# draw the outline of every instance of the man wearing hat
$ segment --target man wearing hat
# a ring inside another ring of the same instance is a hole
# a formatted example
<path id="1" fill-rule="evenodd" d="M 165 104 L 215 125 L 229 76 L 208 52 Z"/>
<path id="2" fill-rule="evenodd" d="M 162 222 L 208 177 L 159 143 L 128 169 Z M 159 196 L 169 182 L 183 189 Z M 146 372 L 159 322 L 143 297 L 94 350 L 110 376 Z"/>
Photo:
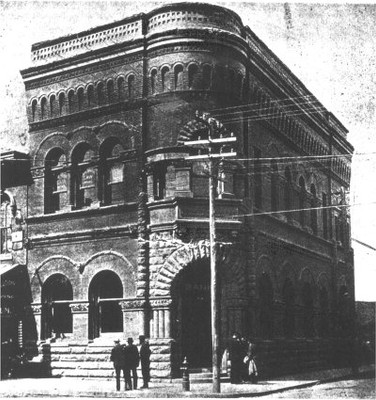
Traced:
<path id="1" fill-rule="evenodd" d="M 139 337 L 140 345 L 140 353 L 141 367 L 143 379 L 143 384 L 142 388 L 148 388 L 148 383 L 150 380 L 150 358 L 151 352 L 150 350 L 148 341 L 146 340 L 144 335 L 140 335 Z"/>
<path id="2" fill-rule="evenodd" d="M 124 354 L 124 346 L 121 346 L 119 338 L 114 341 L 116 345 L 112 348 L 110 360 L 113 362 L 114 370 L 115 368 L 116 380 L 116 390 L 119 391 L 120 389 L 120 381 L 121 371 L 123 371 L 123 374 L 125 382 L 125 390 L 127 389 L 125 361 Z"/>
<path id="3" fill-rule="evenodd" d="M 125 360 L 126 366 L 126 376 L 127 376 L 126 380 L 131 390 L 132 386 L 130 374 L 132 370 L 133 385 L 133 389 L 137 389 L 137 382 L 138 378 L 137 373 L 137 368 L 139 364 L 139 353 L 136 345 L 133 344 L 133 338 L 127 338 L 128 345 L 124 349 Z"/>

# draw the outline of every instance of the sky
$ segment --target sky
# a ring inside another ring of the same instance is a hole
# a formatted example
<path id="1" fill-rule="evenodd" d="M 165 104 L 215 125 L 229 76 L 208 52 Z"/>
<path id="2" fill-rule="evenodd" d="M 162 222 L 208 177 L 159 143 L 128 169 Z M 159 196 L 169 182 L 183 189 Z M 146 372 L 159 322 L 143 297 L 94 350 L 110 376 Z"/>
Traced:
<path id="1" fill-rule="evenodd" d="M 244 22 L 292 71 L 327 109 L 335 115 L 349 131 L 348 139 L 355 149 L 352 167 L 351 190 L 350 194 L 353 244 L 355 255 L 355 294 L 358 301 L 376 301 L 376 187 L 376 135 L 375 131 L 376 111 L 376 3 L 342 2 L 296 2 L 284 3 L 271 1 L 257 2 L 231 1 L 209 1 L 205 2 L 224 6 L 238 13 Z M 26 109 L 23 85 L 19 71 L 31 65 L 31 44 L 87 29 L 103 24 L 118 20 L 137 13 L 147 12 L 168 2 L 165 1 L 70 1 L 0 1 L 0 58 L 1 62 L 0 93 L 0 147 L 28 151 Z"/>

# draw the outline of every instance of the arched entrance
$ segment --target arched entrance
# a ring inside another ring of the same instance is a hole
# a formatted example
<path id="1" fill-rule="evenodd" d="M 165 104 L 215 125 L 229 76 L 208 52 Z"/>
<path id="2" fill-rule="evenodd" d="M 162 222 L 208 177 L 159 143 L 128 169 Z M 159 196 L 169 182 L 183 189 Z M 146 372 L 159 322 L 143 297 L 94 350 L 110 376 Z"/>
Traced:
<path id="1" fill-rule="evenodd" d="M 54 336 L 61 337 L 68 333 L 72 333 L 72 315 L 69 304 L 73 299 L 73 293 L 72 286 L 68 278 L 61 274 L 54 274 L 45 281 L 42 287 L 42 325 L 41 336 L 43 340 Z"/>
<path id="2" fill-rule="evenodd" d="M 92 339 L 99 337 L 102 333 L 119 332 L 123 332 L 123 317 L 121 307 L 119 304 L 119 300 L 123 299 L 123 286 L 121 281 L 117 274 L 111 271 L 108 270 L 102 271 L 95 275 L 90 284 L 89 289 L 89 338 Z"/>
<path id="3" fill-rule="evenodd" d="M 210 293 L 210 269 L 209 260 L 198 260 L 180 271 L 174 280 L 171 287 L 172 305 L 172 335 L 177 344 L 177 352 L 180 363 L 186 356 L 190 367 L 207 367 L 211 365 L 211 316 Z"/>

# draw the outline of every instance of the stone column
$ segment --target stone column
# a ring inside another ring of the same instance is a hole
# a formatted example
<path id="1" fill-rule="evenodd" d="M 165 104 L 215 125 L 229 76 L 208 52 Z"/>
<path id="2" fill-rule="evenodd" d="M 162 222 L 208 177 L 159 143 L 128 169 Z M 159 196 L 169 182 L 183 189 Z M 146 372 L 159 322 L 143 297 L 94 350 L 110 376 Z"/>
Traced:
<path id="1" fill-rule="evenodd" d="M 79 341 L 84 341 L 88 340 L 89 324 L 89 301 L 77 301 L 69 304 L 69 306 L 71 309 L 73 320 L 73 339 Z"/>
<path id="2" fill-rule="evenodd" d="M 152 338 L 166 339 L 171 337 L 170 317 L 170 313 L 171 297 L 163 297 L 151 299 L 150 303 L 152 310 L 152 319 L 151 324 L 153 328 L 151 334 Z"/>
<path id="3" fill-rule="evenodd" d="M 122 309 L 123 313 L 123 332 L 124 338 L 129 337 L 137 338 L 141 335 L 149 336 L 145 330 L 145 317 L 147 305 L 145 299 L 134 298 L 134 299 L 121 300 L 119 303 Z"/>
<path id="4" fill-rule="evenodd" d="M 41 319 L 42 307 L 41 303 L 34 303 L 30 305 L 33 313 L 36 325 L 37 333 L 37 339 L 38 341 L 41 340 Z"/>

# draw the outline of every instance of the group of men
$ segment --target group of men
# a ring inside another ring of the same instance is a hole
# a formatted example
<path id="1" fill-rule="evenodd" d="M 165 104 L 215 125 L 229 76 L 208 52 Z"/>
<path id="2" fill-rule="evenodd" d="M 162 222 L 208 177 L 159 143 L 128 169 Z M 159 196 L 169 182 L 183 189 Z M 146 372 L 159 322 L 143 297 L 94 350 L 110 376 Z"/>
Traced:
<path id="1" fill-rule="evenodd" d="M 141 366 L 143 381 L 143 386 L 140 388 L 148 388 L 148 384 L 150 380 L 150 357 L 151 353 L 148 342 L 143 335 L 139 335 L 140 346 L 140 350 L 138 350 L 137 346 L 133 344 L 133 339 L 128 337 L 127 342 L 129 344 L 121 344 L 119 339 L 115 340 L 115 345 L 112 350 L 110 359 L 113 363 L 116 375 L 116 390 L 120 391 L 121 370 L 123 373 L 125 384 L 125 390 L 132 390 L 132 381 L 133 379 L 133 389 L 137 389 L 137 384 L 138 378 L 137 373 L 137 369 L 141 360 Z M 131 372 L 132 373 L 132 380 L 131 378 Z"/>
<path id="2" fill-rule="evenodd" d="M 230 382 L 234 384 L 242 383 L 246 382 L 257 383 L 258 373 L 256 363 L 256 348 L 255 344 L 235 332 L 232 336 L 229 345 L 229 358 L 231 362 Z"/>

